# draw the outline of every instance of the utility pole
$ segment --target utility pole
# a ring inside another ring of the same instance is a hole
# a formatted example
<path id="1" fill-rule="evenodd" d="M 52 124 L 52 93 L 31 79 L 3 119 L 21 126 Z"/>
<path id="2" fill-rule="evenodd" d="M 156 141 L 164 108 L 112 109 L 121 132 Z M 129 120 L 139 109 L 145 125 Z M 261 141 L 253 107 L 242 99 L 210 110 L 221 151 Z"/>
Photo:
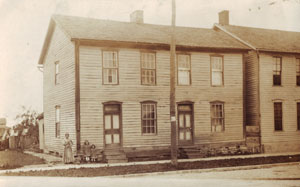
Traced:
<path id="1" fill-rule="evenodd" d="M 177 166 L 177 133 L 176 114 L 176 108 L 175 97 L 176 99 L 175 90 L 176 92 L 175 83 L 175 57 L 176 51 L 175 32 L 175 27 L 176 11 L 176 7 L 175 0 L 172 0 L 172 20 L 171 35 L 170 54 L 170 109 L 171 129 L 171 163 L 173 166 Z"/>

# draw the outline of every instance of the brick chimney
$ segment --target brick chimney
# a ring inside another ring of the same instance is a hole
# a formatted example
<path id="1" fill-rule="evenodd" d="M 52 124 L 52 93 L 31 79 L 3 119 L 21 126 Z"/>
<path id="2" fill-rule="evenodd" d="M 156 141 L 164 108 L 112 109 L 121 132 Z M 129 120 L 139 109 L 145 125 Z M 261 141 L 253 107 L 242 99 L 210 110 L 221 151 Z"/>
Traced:
<path id="1" fill-rule="evenodd" d="M 135 11 L 130 14 L 130 22 L 142 24 L 140 23 L 144 23 L 143 16 L 143 11 L 141 10 L 137 10 Z"/>
<path id="2" fill-rule="evenodd" d="M 229 25 L 229 11 L 228 10 L 224 10 L 220 12 L 219 13 L 219 24 L 224 25 Z"/>

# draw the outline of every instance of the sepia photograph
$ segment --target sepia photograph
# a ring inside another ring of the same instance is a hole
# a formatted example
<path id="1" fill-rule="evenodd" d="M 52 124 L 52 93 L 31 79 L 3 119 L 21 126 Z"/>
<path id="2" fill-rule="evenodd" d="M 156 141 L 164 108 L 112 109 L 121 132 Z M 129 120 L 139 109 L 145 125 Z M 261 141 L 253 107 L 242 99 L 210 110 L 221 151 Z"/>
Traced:
<path id="1" fill-rule="evenodd" d="M 0 0 L 0 187 L 57 187 L 119 187 L 152 186 L 176 187 L 223 186 L 236 187 L 245 186 L 300 187 L 300 0 L 42 0 Z"/>

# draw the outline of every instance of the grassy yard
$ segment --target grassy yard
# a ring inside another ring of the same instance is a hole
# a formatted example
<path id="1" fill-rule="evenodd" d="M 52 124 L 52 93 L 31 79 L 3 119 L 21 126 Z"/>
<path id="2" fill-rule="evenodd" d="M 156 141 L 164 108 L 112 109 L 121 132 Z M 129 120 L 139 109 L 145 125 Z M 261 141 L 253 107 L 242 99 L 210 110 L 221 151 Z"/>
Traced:
<path id="1" fill-rule="evenodd" d="M 19 151 L 8 150 L 4 151 L 0 151 L 0 170 L 7 169 L 11 169 L 25 166 L 26 165 L 32 165 L 43 164 L 46 162 L 42 159 L 28 154 L 26 154 Z"/>

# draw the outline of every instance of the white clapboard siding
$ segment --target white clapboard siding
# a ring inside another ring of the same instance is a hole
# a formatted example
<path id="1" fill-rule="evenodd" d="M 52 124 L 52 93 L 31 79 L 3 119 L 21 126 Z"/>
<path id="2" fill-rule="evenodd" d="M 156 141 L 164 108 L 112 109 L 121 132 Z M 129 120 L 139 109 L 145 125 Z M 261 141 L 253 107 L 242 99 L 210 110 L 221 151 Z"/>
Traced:
<path id="1" fill-rule="evenodd" d="M 123 147 L 165 146 L 170 145 L 169 89 L 169 62 L 170 56 L 168 51 L 156 51 L 157 72 L 157 85 L 153 86 L 149 86 L 141 85 L 140 74 L 140 51 L 135 49 L 118 49 L 119 61 L 119 85 L 102 85 L 102 61 L 101 52 L 102 48 L 98 47 L 93 47 L 81 46 L 79 58 L 80 64 L 80 83 L 81 141 L 87 140 L 99 147 L 103 147 L 103 102 L 112 101 L 117 101 L 122 102 L 122 113 Z M 243 140 L 243 69 L 242 54 L 224 54 L 224 71 L 225 87 L 210 87 L 210 53 L 191 53 L 192 69 L 192 86 L 176 86 L 177 102 L 189 100 L 194 102 L 195 112 L 195 144 L 237 141 Z M 157 102 L 157 135 L 141 135 L 141 102 L 146 100 L 152 100 Z M 225 102 L 225 133 L 212 134 L 210 125 L 210 101 L 220 100 Z"/>
<path id="2" fill-rule="evenodd" d="M 282 59 L 282 86 L 273 86 L 273 67 L 272 54 L 260 54 L 260 96 L 261 118 L 261 128 L 262 142 L 267 152 L 294 151 L 300 151 L 300 131 L 297 131 L 297 116 L 296 103 L 300 101 L 300 87 L 296 87 L 296 60 L 295 56 L 291 55 L 281 55 Z M 283 131 L 274 131 L 274 109 L 273 104 L 274 100 L 281 100 L 283 108 Z"/>
<path id="3" fill-rule="evenodd" d="M 75 65 L 74 44 L 70 40 L 59 27 L 56 26 L 54 30 L 44 62 L 44 76 L 43 85 L 44 101 L 43 105 L 44 109 L 44 115 L 45 123 L 44 121 L 45 139 L 45 147 L 46 151 L 50 151 L 62 153 L 63 147 L 62 141 L 66 132 L 70 133 L 70 137 L 74 143 L 73 150 L 75 150 L 76 141 L 75 126 Z M 61 127 L 60 138 L 55 137 L 55 105 L 60 105 L 60 115 Z M 55 86 L 55 62 L 59 60 L 59 84 Z"/>

